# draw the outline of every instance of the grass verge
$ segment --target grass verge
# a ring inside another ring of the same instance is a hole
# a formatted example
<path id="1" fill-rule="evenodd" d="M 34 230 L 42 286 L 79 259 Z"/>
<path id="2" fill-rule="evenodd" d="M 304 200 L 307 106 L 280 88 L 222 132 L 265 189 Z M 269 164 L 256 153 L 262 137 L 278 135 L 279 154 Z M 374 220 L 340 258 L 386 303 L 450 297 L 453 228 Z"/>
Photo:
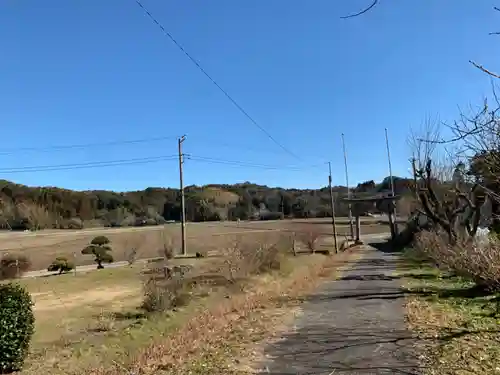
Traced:
<path id="1" fill-rule="evenodd" d="M 290 306 L 296 305 L 301 296 L 309 293 L 326 277 L 330 277 L 346 261 L 357 254 L 348 252 L 336 256 L 310 255 L 291 258 L 280 271 L 252 278 L 238 290 L 227 290 L 206 300 L 202 308 L 198 308 L 196 313 L 185 316 L 182 324 L 173 327 L 159 336 L 142 343 L 143 347 L 135 353 L 127 363 L 115 361 L 112 366 L 101 366 L 85 372 L 87 374 L 116 374 L 133 373 L 138 375 L 153 374 L 166 374 L 170 375 L 185 374 L 236 374 L 251 373 L 250 364 L 258 360 L 259 347 L 256 343 L 271 337 L 295 316 Z"/>
<path id="2" fill-rule="evenodd" d="M 436 375 L 495 374 L 500 372 L 500 314 L 497 296 L 479 292 L 473 283 L 445 273 L 420 261 L 415 261 L 410 251 L 406 253 L 411 268 L 404 271 L 405 285 L 408 291 L 406 306 L 408 324 L 413 331 L 417 333 L 420 339 L 422 360 L 425 364 L 424 373 Z"/>
<path id="3" fill-rule="evenodd" d="M 333 256 L 315 255 L 288 256 L 279 270 L 252 277 L 244 281 L 227 285 L 201 284 L 192 290 L 189 304 L 170 311 L 146 315 L 139 307 L 143 298 L 142 284 L 144 280 L 142 265 L 136 264 L 129 267 L 103 269 L 98 271 L 19 280 L 30 291 L 35 302 L 36 327 L 30 355 L 21 374 L 29 375 L 42 373 L 59 374 L 204 374 L 208 373 L 219 374 L 243 373 L 250 363 L 258 361 L 261 340 L 271 338 L 295 316 L 300 298 L 314 288 L 326 277 L 330 277 L 344 263 L 356 255 L 353 251 Z M 219 259 L 192 260 L 200 272 L 213 268 L 213 263 Z M 182 263 L 191 261 L 183 259 Z"/>

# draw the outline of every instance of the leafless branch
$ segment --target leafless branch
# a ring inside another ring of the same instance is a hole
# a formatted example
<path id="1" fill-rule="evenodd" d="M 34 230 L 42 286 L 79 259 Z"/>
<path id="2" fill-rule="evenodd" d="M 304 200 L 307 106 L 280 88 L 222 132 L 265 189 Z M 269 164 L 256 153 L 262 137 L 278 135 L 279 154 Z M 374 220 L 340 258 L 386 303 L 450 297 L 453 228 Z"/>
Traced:
<path id="1" fill-rule="evenodd" d="M 425 120 L 418 130 L 410 129 L 410 134 L 407 139 L 407 143 L 410 149 L 413 159 L 415 159 L 417 163 L 416 165 L 417 169 L 423 168 L 430 159 L 435 159 L 436 146 L 441 138 L 440 133 L 440 124 L 439 120 L 428 117 Z"/>
<path id="2" fill-rule="evenodd" d="M 378 4 L 378 0 L 373 0 L 371 4 L 366 8 L 356 13 L 345 16 L 341 16 L 340 18 L 342 19 L 346 19 L 356 17 L 361 15 L 369 11 L 373 8 Z"/>
<path id="3" fill-rule="evenodd" d="M 500 75 L 497 74 L 489 70 L 481 65 L 478 64 L 471 60 L 469 60 L 470 63 L 480 70 L 495 78 L 496 78 L 500 79 Z"/>

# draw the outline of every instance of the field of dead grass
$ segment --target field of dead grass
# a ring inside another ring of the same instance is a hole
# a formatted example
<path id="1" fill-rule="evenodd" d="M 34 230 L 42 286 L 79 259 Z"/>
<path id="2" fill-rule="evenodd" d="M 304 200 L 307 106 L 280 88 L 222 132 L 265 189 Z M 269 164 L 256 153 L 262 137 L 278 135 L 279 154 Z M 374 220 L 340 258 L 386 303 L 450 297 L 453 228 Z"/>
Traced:
<path id="1" fill-rule="evenodd" d="M 157 257 L 166 240 L 170 243 L 179 251 L 180 245 L 180 232 L 178 224 L 169 224 L 164 226 L 141 228 L 104 229 L 88 231 L 53 232 L 2 234 L 2 246 L 0 254 L 24 254 L 31 260 L 31 270 L 46 269 L 51 262 L 58 256 L 64 256 L 77 265 L 84 265 L 93 264 L 93 257 L 80 254 L 82 250 L 96 235 L 105 235 L 111 240 L 112 252 L 115 261 L 126 261 L 132 249 L 137 248 L 137 258 L 148 258 Z M 314 219 L 310 220 L 244 222 L 196 223 L 187 223 L 187 240 L 188 252 L 192 254 L 198 251 L 212 253 L 232 242 L 238 237 L 246 236 L 250 239 L 265 236 L 268 231 L 297 231 L 302 232 L 315 231 L 321 233 L 323 237 L 331 236 L 331 225 L 328 219 Z M 361 228 L 364 234 L 387 232 L 386 226 L 375 223 L 368 223 Z M 338 235 L 340 239 L 348 235 L 350 227 L 338 225 Z"/>
<path id="2" fill-rule="evenodd" d="M 498 296 L 481 294 L 476 293 L 472 283 L 442 272 L 432 267 L 412 262 L 412 269 L 405 272 L 405 282 L 408 293 L 406 305 L 407 318 L 410 328 L 418 334 L 419 338 L 422 363 L 426 364 L 424 374 L 440 375 L 493 374 L 500 373 L 500 312 L 498 302 Z"/>
<path id="3" fill-rule="evenodd" d="M 242 283 L 221 285 L 198 285 L 188 304 L 168 312 L 148 315 L 138 308 L 142 298 L 142 283 L 141 266 L 106 269 L 91 273 L 73 274 L 20 281 L 30 290 L 35 301 L 36 329 L 32 350 L 22 374 L 28 375 L 44 373 L 57 374 L 221 374 L 242 373 L 242 363 L 248 365 L 258 359 L 258 341 L 268 339 L 293 317 L 301 296 L 311 291 L 326 277 L 331 277 L 349 259 L 357 255 L 354 251 L 331 256 L 309 254 L 296 256 L 287 256 L 279 270 L 247 278 Z M 224 260 L 217 258 L 189 260 L 201 274 Z M 171 261 L 186 263 L 187 259 Z"/>

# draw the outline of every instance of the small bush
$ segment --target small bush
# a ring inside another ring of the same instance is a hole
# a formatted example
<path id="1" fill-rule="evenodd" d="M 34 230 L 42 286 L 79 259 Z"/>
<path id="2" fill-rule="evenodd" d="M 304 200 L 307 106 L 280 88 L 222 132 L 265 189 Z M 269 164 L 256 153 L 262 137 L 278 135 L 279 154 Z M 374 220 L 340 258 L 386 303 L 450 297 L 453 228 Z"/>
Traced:
<path id="1" fill-rule="evenodd" d="M 137 235 L 133 235 L 125 237 L 126 238 L 125 247 L 126 259 L 129 265 L 133 265 L 136 261 L 138 257 L 141 248 L 144 243 L 145 239 L 143 235 L 139 234 Z"/>
<path id="2" fill-rule="evenodd" d="M 167 232 L 167 231 L 162 230 L 160 233 L 160 237 L 161 247 L 159 250 L 160 256 L 167 260 L 173 259 L 175 254 L 174 249 L 175 247 L 172 240 Z"/>
<path id="3" fill-rule="evenodd" d="M 198 249 L 195 254 L 196 258 L 204 258 L 208 257 L 208 251 L 205 249 Z"/>
<path id="4" fill-rule="evenodd" d="M 17 284 L 8 283 L 0 286 L 0 373 L 7 373 L 20 370 L 28 353 L 29 346 L 34 330 L 34 317 L 32 309 L 33 304 L 30 295 L 24 288 Z"/>
<path id="5" fill-rule="evenodd" d="M 180 275 L 170 279 L 166 279 L 162 277 L 161 272 L 157 272 L 146 281 L 144 285 L 144 296 L 141 308 L 147 312 L 164 312 L 187 304 L 190 296 L 188 283 Z"/>
<path id="6" fill-rule="evenodd" d="M 83 229 L 83 222 L 80 218 L 76 217 L 74 218 L 72 218 L 67 221 L 66 226 L 69 229 Z"/>
<path id="7" fill-rule="evenodd" d="M 275 270 L 279 270 L 284 259 L 287 253 L 291 255 L 291 243 L 289 239 L 279 238 L 278 240 L 266 242 L 258 244 L 252 243 L 244 243 L 241 241 L 236 241 L 229 247 L 224 250 L 223 261 L 219 266 L 217 272 L 223 275 L 229 282 L 233 283 L 252 275 L 268 272 Z"/>
<path id="8" fill-rule="evenodd" d="M 414 249 L 431 259 L 439 268 L 452 272 L 456 275 L 472 281 L 478 286 L 486 290 L 493 292 L 500 291 L 500 241 L 494 238 L 487 244 L 482 247 L 475 246 L 472 241 L 458 241 L 456 245 L 450 245 L 447 241 L 447 235 L 432 231 L 427 231 L 419 234 L 416 239 Z"/>
<path id="9" fill-rule="evenodd" d="M 69 272 L 75 268 L 75 265 L 66 258 L 64 257 L 57 257 L 49 266 L 47 270 L 49 271 L 47 272 L 59 272 L 59 274 L 65 273 Z"/>
<path id="10" fill-rule="evenodd" d="M 310 252 L 313 253 L 317 250 L 318 241 L 323 234 L 321 231 L 316 228 L 310 227 L 308 226 L 296 232 L 296 238 L 299 242 L 303 243 Z"/>
<path id="11" fill-rule="evenodd" d="M 31 264 L 30 260 L 26 256 L 18 254 L 7 254 L 2 257 L 0 261 L 0 280 L 12 279 L 20 277 L 31 268 Z"/>

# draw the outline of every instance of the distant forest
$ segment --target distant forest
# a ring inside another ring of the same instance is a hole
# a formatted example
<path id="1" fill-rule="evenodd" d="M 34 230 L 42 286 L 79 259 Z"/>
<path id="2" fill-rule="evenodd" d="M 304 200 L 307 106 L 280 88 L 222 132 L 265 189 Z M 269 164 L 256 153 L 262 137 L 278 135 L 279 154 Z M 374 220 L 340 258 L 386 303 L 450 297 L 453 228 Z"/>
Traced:
<path id="1" fill-rule="evenodd" d="M 30 187 L 0 179 L 0 228 L 13 230 L 40 229 L 76 229 L 99 226 L 111 227 L 156 225 L 180 220 L 180 193 L 178 189 L 168 188 L 149 188 L 139 191 L 122 192 L 104 191 L 75 191 L 53 187 Z M 329 187 L 318 189 L 288 189 L 258 185 L 246 182 L 232 185 L 223 185 L 189 186 L 185 188 L 186 208 L 186 217 L 188 221 L 258 220 L 289 218 L 331 217 Z M 400 212 L 411 210 L 413 203 L 411 191 L 412 179 L 394 177 L 396 194 L 404 196 L 397 206 Z M 380 183 L 366 181 L 351 189 L 354 196 L 381 194 L 390 192 L 390 179 L 386 178 Z M 334 191 L 336 206 L 336 216 L 348 216 L 348 206 L 343 200 L 347 195 L 347 187 L 335 186 Z M 366 212 L 376 213 L 381 209 L 371 204 L 367 204 Z"/>

